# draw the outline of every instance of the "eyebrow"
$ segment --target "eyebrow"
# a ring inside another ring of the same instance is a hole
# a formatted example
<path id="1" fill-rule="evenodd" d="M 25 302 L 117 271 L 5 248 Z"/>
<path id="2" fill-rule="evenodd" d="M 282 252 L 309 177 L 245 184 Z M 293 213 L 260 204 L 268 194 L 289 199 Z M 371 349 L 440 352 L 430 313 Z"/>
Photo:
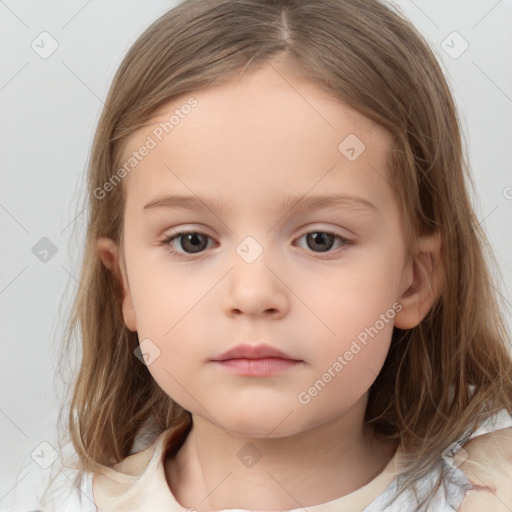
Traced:
<path id="1" fill-rule="evenodd" d="M 327 195 L 305 196 L 300 197 L 290 196 L 286 196 L 282 203 L 282 208 L 286 210 L 296 209 L 309 210 L 324 208 L 344 208 L 364 212 L 372 211 L 376 213 L 378 210 L 375 204 L 364 198 L 352 195 L 328 194 Z M 169 195 L 156 198 L 144 205 L 143 210 L 149 210 L 157 208 L 183 209 L 194 210 L 215 210 L 226 213 L 229 213 L 226 203 L 215 198 L 205 198 L 204 201 L 196 196 L 178 195 Z"/>

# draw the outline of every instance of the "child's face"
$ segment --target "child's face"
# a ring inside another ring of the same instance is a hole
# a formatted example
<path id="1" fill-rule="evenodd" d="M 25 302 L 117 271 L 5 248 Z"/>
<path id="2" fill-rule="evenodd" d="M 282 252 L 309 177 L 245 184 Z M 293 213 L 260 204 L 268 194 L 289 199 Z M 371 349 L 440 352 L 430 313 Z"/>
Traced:
<path id="1" fill-rule="evenodd" d="M 282 436 L 300 432 L 339 417 L 357 403 L 361 404 L 384 362 L 400 305 L 396 302 L 411 283 L 398 207 L 390 186 L 386 164 L 391 137 L 384 129 L 328 95 L 316 86 L 287 73 L 285 81 L 272 67 L 266 66 L 242 80 L 181 97 L 162 108 L 149 124 L 132 136 L 125 152 L 126 160 L 137 150 L 139 161 L 123 182 L 127 192 L 124 227 L 124 250 L 128 283 L 123 312 L 128 328 L 135 330 L 149 355 L 149 371 L 164 390 L 186 409 L 237 434 Z M 301 361 L 272 376 L 238 375 L 213 359 L 238 344 L 266 343 Z M 292 208 L 282 202 L 290 198 L 310 200 L 319 195 L 356 196 L 375 206 L 349 199 L 336 205 L 321 201 L 315 209 Z M 190 196 L 194 208 L 145 207 L 149 202 L 176 195 Z M 194 238 L 178 237 L 168 245 L 161 243 L 167 236 L 189 230 L 201 234 Z M 171 129 L 161 128 L 177 108 Z M 192 108 L 181 108 L 192 97 L 198 102 Z M 221 211 L 211 201 L 225 205 Z"/>

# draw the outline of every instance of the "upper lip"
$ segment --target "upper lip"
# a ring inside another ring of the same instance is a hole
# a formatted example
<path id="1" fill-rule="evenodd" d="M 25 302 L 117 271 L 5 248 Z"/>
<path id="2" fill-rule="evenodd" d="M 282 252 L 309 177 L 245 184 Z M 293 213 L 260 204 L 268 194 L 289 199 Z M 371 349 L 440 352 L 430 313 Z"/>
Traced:
<path id="1" fill-rule="evenodd" d="M 266 344 L 253 345 L 247 344 L 241 344 L 225 352 L 213 359 L 215 361 L 220 361 L 230 359 L 237 359 L 241 358 L 248 359 L 275 358 L 281 358 L 285 359 L 296 360 L 295 358 L 283 352 L 276 348 Z"/>

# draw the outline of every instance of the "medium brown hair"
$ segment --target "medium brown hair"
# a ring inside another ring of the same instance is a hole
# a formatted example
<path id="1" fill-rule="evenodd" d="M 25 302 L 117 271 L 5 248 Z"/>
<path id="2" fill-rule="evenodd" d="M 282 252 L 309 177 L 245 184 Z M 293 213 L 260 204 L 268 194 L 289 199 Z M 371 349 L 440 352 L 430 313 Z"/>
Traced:
<path id="1" fill-rule="evenodd" d="M 78 457 L 80 470 L 93 471 L 126 458 L 143 426 L 150 427 L 155 436 L 172 427 L 187 435 L 192 417 L 159 387 L 145 366 L 134 355 L 139 339 L 124 326 L 119 283 L 98 257 L 96 242 L 102 235 L 122 243 L 125 187 L 116 185 L 105 200 L 96 198 L 94 191 L 103 186 L 123 163 L 121 159 L 128 137 L 145 124 L 159 107 L 176 97 L 189 94 L 241 75 L 245 70 L 280 61 L 391 132 L 393 142 L 388 163 L 389 179 L 399 202 L 409 248 L 420 235 L 440 232 L 445 286 L 424 321 L 406 332 L 395 327 L 388 356 L 370 391 L 364 423 L 377 435 L 397 442 L 409 456 L 410 482 L 428 472 L 445 449 L 467 431 L 473 431 L 481 420 L 504 407 L 512 413 L 512 363 L 508 348 L 508 335 L 486 258 L 493 256 L 469 199 L 470 178 L 457 112 L 447 81 L 428 43 L 401 12 L 376 0 L 186 0 L 156 20 L 131 47 L 115 75 L 96 131 L 89 164 L 87 228 L 80 283 L 67 330 L 65 351 L 76 332 L 81 341 L 81 361 L 67 409 L 69 437 Z"/>

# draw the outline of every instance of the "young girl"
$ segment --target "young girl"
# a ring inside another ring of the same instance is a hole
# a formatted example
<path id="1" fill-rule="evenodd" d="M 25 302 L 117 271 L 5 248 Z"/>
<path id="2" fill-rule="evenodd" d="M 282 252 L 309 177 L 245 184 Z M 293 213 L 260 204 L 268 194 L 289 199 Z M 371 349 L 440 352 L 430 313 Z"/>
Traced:
<path id="1" fill-rule="evenodd" d="M 45 510 L 140 511 L 305 510 L 309 512 L 346 511 L 496 511 L 512 509 L 512 364 L 506 330 L 485 261 L 486 240 L 468 198 L 466 164 L 455 106 L 448 85 L 427 42 L 401 14 L 376 0 L 186 0 L 153 23 L 131 48 L 114 78 L 97 131 L 90 160 L 88 230 L 79 289 L 67 339 L 79 328 L 83 353 L 69 408 L 69 435 L 78 456 L 75 492 L 48 500 Z"/>

